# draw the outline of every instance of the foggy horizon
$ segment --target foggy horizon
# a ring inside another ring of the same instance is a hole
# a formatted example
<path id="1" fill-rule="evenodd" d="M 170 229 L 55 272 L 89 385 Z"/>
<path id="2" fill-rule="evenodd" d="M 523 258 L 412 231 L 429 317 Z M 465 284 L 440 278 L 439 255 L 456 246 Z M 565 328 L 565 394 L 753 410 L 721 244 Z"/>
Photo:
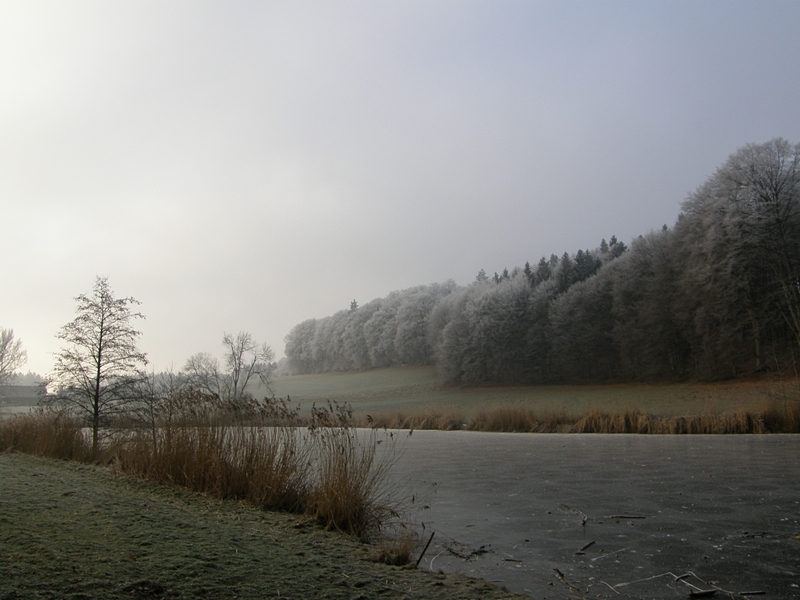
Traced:
<path id="1" fill-rule="evenodd" d="M 116 295 L 141 301 L 140 346 L 156 371 L 181 368 L 188 357 L 202 350 L 220 356 L 222 333 L 245 330 L 283 356 L 283 339 L 293 326 L 409 287 L 450 280 L 466 286 L 482 268 L 490 275 L 556 254 L 594 248 L 614 234 L 622 243 L 676 221 L 682 202 L 741 146 L 778 137 L 800 142 L 800 122 L 797 117 L 800 4 L 787 2 L 623 3 L 556 2 L 294 3 L 76 3 L 30 2 L 0 7 L 0 62 L 3 74 L 0 203 L 5 224 L 0 326 L 13 329 L 29 355 L 23 371 L 49 372 L 60 345 L 55 333 L 75 316 L 75 296 L 90 293 L 96 276 L 107 277 Z"/>

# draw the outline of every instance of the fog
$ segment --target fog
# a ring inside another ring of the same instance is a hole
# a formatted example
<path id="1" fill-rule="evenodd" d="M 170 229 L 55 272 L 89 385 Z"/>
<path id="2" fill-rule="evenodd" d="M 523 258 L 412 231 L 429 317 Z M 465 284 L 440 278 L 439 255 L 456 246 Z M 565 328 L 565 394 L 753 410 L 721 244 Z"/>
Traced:
<path id="1" fill-rule="evenodd" d="M 482 267 L 489 273 L 580 248 L 593 248 L 613 234 L 624 242 L 676 220 L 681 202 L 739 146 L 780 136 L 800 142 L 797 100 L 800 90 L 800 5 L 791 2 L 619 3 L 559 2 L 267 2 L 25 2 L 0 5 L 0 165 L 0 257 L 0 326 L 13 328 L 29 353 L 28 369 L 46 373 L 59 346 L 54 333 L 74 316 L 74 296 L 90 292 L 95 276 L 107 276 L 117 295 L 137 297 L 146 316 L 140 345 L 157 370 L 180 365 L 195 351 L 219 352 L 223 332 L 247 331 L 282 355 L 284 337 L 295 324 L 414 285 L 447 281 L 468 284 Z"/>

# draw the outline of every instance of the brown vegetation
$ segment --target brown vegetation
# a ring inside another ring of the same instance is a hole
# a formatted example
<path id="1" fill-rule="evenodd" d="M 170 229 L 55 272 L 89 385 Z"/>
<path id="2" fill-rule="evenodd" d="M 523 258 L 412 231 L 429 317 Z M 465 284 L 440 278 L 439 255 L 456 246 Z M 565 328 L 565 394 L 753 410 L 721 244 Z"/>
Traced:
<path id="1" fill-rule="evenodd" d="M 371 415 L 359 422 L 362 426 L 415 429 L 464 430 L 490 432 L 573 433 L 694 434 L 800 433 L 800 400 L 788 398 L 776 398 L 767 401 L 761 411 L 740 410 L 718 414 L 704 414 L 674 417 L 665 417 L 636 410 L 627 410 L 621 413 L 592 410 L 582 415 L 572 415 L 565 412 L 539 413 L 522 403 L 497 405 L 479 410 L 474 416 L 470 417 L 454 408 L 433 407 L 409 414 L 393 413 Z"/>
<path id="2" fill-rule="evenodd" d="M 436 405 L 422 407 L 409 414 L 404 414 L 398 411 L 378 413 L 374 416 L 367 415 L 359 421 L 359 425 L 363 427 L 390 429 L 413 429 L 450 430 L 463 429 L 465 422 L 464 414 L 456 407 L 448 407 Z"/>
<path id="3" fill-rule="evenodd" d="M 385 523 L 397 514 L 382 498 L 382 484 L 394 457 L 392 451 L 384 452 L 377 458 L 375 433 L 359 431 L 352 427 L 350 410 L 337 405 L 314 409 L 308 427 L 300 427 L 296 412 L 291 410 L 281 400 L 245 401 L 234 407 L 208 399 L 207 403 L 193 403 L 191 409 L 170 411 L 170 417 L 151 427 L 118 427 L 108 432 L 99 451 L 93 454 L 91 442 L 78 421 L 54 410 L 45 410 L 0 421 L 0 451 L 16 451 L 54 458 L 107 464 L 118 473 L 181 487 L 226 499 L 242 500 L 263 509 L 288 511 L 309 515 L 325 526 L 365 539 L 378 534 Z"/>
<path id="4" fill-rule="evenodd" d="M 39 456 L 80 461 L 86 460 L 90 455 L 90 446 L 82 432 L 80 422 L 76 419 L 53 411 L 38 409 L 33 412 L 16 415 L 4 420 L 0 420 L 0 451 L 10 450 Z"/>

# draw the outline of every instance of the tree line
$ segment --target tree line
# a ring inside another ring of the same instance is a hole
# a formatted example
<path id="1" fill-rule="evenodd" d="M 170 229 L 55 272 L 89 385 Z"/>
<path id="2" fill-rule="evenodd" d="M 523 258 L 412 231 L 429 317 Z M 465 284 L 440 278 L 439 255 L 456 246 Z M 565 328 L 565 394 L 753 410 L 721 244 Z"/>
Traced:
<path id="1" fill-rule="evenodd" d="M 285 338 L 289 373 L 316 373 L 405 365 L 436 365 L 446 381 L 459 384 L 562 383 L 696 378 L 706 380 L 734 377 L 745 373 L 794 365 L 800 346 L 800 146 L 778 138 L 764 144 L 750 144 L 738 150 L 684 202 L 676 224 L 640 236 L 628 247 L 612 237 L 595 248 L 551 257 L 489 277 L 482 269 L 472 284 L 460 287 L 453 282 L 410 288 L 321 319 L 310 319 L 295 326 Z"/>

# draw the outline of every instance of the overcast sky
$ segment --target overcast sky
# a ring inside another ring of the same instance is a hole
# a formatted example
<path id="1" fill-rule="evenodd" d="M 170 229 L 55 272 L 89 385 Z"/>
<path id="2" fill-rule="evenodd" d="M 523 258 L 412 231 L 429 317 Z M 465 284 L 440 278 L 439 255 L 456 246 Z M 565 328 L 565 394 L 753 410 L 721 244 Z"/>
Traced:
<path id="1" fill-rule="evenodd" d="M 180 368 L 191 354 L 205 350 L 219 355 L 222 332 L 248 331 L 283 356 L 283 338 L 295 324 L 383 296 L 394 290 L 451 279 L 467 285 L 483 267 L 489 274 L 549 255 L 595 247 L 614 233 L 623 242 L 677 220 L 681 203 L 739 146 L 778 137 L 800 142 L 800 2 L 672 2 L 459 1 L 281 2 L 64 2 L 0 1 L 0 327 L 13 328 L 30 355 L 26 369 L 47 373 L 59 348 L 56 331 L 75 316 L 75 295 L 90 292 L 96 276 L 107 276 L 117 296 L 133 296 L 142 302 L 141 345 L 155 369 Z"/>

